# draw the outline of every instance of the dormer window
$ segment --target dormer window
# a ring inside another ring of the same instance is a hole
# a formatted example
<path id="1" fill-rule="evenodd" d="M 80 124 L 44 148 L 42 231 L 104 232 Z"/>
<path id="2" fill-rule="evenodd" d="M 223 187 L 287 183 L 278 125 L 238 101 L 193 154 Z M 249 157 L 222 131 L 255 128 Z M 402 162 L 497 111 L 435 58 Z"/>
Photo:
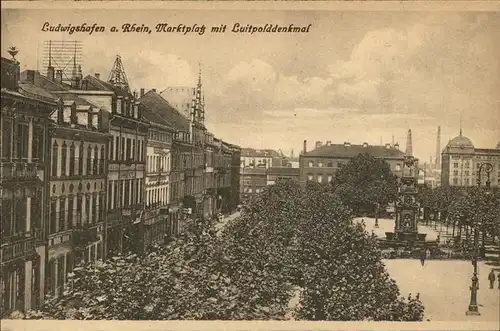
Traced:
<path id="1" fill-rule="evenodd" d="M 118 97 L 116 101 L 116 111 L 118 114 L 122 114 L 122 97 Z"/>
<path id="2" fill-rule="evenodd" d="M 69 106 L 65 106 L 63 110 L 63 123 L 71 123 L 71 107 Z"/>
<path id="3" fill-rule="evenodd" d="M 92 128 L 97 129 L 98 129 L 98 114 L 96 113 L 91 114 L 92 116 Z"/>

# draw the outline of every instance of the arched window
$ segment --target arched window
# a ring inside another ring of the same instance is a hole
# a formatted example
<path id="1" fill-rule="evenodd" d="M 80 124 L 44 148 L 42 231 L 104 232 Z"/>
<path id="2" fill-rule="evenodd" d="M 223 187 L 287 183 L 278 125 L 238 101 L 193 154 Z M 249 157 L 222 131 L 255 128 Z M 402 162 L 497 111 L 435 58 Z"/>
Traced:
<path id="1" fill-rule="evenodd" d="M 67 175 L 66 172 L 67 154 L 67 146 L 65 141 L 64 141 L 62 146 L 61 155 L 61 176 L 65 176 Z"/>
<path id="2" fill-rule="evenodd" d="M 79 148 L 79 157 L 78 164 L 79 162 L 78 169 L 78 173 L 80 176 L 83 175 L 83 170 L 84 152 L 84 144 L 85 143 L 81 142 Z"/>
<path id="3" fill-rule="evenodd" d="M 54 141 L 52 148 L 52 168 L 51 175 L 53 176 L 57 176 L 58 166 L 58 146 L 57 141 Z"/>
<path id="4" fill-rule="evenodd" d="M 69 175 L 71 176 L 75 175 L 75 146 L 73 141 L 70 147 L 69 160 Z"/>

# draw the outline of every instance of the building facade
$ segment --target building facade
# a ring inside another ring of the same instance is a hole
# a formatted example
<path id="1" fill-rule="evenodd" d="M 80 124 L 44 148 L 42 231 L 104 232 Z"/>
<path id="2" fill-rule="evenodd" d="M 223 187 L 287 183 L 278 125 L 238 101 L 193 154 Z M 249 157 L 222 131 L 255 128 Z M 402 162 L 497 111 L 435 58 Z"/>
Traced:
<path id="1" fill-rule="evenodd" d="M 307 151 L 307 142 L 304 140 L 304 149 L 299 158 L 300 181 L 303 185 L 308 181 L 316 181 L 320 183 L 329 183 L 334 177 L 335 172 L 343 165 L 348 163 L 351 158 L 363 153 L 367 153 L 376 158 L 380 158 L 386 161 L 389 165 L 392 172 L 398 176 L 402 175 L 403 164 L 405 153 L 399 150 L 399 145 L 391 146 L 389 143 L 384 146 L 372 146 L 367 143 L 360 145 L 354 145 L 348 142 L 341 144 L 332 144 L 328 142 L 324 145 L 319 142 L 316 143 L 316 148 L 311 151 Z"/>
<path id="2" fill-rule="evenodd" d="M 59 104 L 53 99 L 32 95 L 21 87 L 19 83 L 20 73 L 19 62 L 1 57 L 1 140 L 0 144 L 1 156 L 0 162 L 1 240 L 0 256 L 1 274 L 0 284 L 1 298 L 1 313 L 2 317 L 15 310 L 24 310 L 38 308 L 45 297 L 46 234 L 48 230 L 46 226 L 47 204 L 47 165 L 50 158 L 49 141 L 51 129 L 50 114 L 58 108 Z"/>
<path id="3" fill-rule="evenodd" d="M 245 148 L 241 148 L 241 168 L 250 167 L 265 167 L 263 168 L 278 167 L 285 166 L 287 162 L 286 158 L 280 153 L 274 150 L 270 149 L 261 149 Z"/>
<path id="4" fill-rule="evenodd" d="M 500 141 L 495 148 L 476 148 L 470 139 L 462 135 L 461 130 L 459 135 L 448 142 L 441 154 L 441 185 L 445 186 L 468 187 L 477 185 L 477 172 L 482 163 L 490 163 L 492 166 L 492 171 L 490 174 L 490 186 L 500 186 Z M 481 174 L 481 185 L 485 186 L 487 178 L 486 173 Z"/>
<path id="5" fill-rule="evenodd" d="M 81 98 L 99 106 L 110 115 L 110 129 L 111 139 L 109 145 L 108 161 L 107 202 L 106 247 L 106 253 L 111 256 L 117 253 L 140 252 L 144 250 L 143 217 L 144 212 L 146 145 L 149 125 L 143 120 L 140 112 L 139 103 L 135 95 L 122 87 L 101 80 L 97 74 L 95 76 L 87 75 L 82 82 L 81 89 L 71 91 Z"/>
<path id="6" fill-rule="evenodd" d="M 247 167 L 240 170 L 240 199 L 243 203 L 247 202 L 257 195 L 260 194 L 267 185 L 267 177 L 268 169 L 261 167 L 257 167 L 255 168 L 251 167 Z"/>
<path id="7" fill-rule="evenodd" d="M 268 169 L 267 173 L 266 182 L 267 180 L 267 185 L 272 185 L 276 183 L 276 181 L 283 179 L 289 179 L 296 182 L 299 182 L 300 178 L 300 170 L 299 168 L 287 167 L 272 167 Z"/>

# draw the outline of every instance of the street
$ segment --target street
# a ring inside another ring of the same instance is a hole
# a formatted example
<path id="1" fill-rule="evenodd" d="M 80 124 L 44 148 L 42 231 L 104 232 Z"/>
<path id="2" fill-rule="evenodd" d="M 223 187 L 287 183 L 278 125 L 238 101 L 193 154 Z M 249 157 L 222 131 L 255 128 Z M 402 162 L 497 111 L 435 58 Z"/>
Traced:
<path id="1" fill-rule="evenodd" d="M 469 288 L 473 269 L 470 261 L 452 260 L 427 260 L 422 268 L 418 259 L 396 259 L 384 261 L 391 276 L 398 284 L 401 294 L 406 296 L 410 293 L 415 294 L 420 292 L 420 298 L 425 308 L 425 318 L 434 321 L 499 321 L 500 311 L 500 292 L 497 281 L 493 289 L 489 289 L 489 283 L 487 279 L 490 267 L 483 262 L 478 262 L 479 278 L 478 305 L 481 316 L 466 316 L 465 312 L 468 308 L 470 297 L 470 292 Z"/>
<path id="2" fill-rule="evenodd" d="M 228 216 L 224 216 L 222 220 L 218 222 L 215 226 L 215 227 L 219 234 L 220 232 L 220 230 L 230 221 L 240 216 L 240 212 L 238 211 L 233 213 Z"/>

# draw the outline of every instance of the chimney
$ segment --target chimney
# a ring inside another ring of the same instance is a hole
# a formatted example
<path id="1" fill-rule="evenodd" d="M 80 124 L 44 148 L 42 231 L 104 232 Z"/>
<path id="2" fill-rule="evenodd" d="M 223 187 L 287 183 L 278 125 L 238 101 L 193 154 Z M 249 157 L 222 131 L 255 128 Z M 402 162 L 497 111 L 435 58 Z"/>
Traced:
<path id="1" fill-rule="evenodd" d="M 32 84 L 36 83 L 35 82 L 35 71 L 33 70 L 26 70 L 26 81 Z"/>
<path id="2" fill-rule="evenodd" d="M 304 140 L 303 143 L 303 153 L 305 154 L 307 151 L 307 140 Z"/>
<path id="3" fill-rule="evenodd" d="M 95 78 L 100 79 L 100 73 L 95 73 Z"/>
<path id="4" fill-rule="evenodd" d="M 399 144 L 397 141 L 394 145 L 395 148 L 399 150 Z"/>
<path id="5" fill-rule="evenodd" d="M 363 147 L 368 147 L 368 143 L 366 142 L 364 142 L 363 145 Z"/>
<path id="6" fill-rule="evenodd" d="M 351 146 L 350 142 L 344 142 L 344 147 L 350 147 Z"/>
<path id="7" fill-rule="evenodd" d="M 326 141 L 326 145 L 329 146 L 331 145 L 331 141 Z"/>
<path id="8" fill-rule="evenodd" d="M 156 89 L 153 88 L 152 90 L 155 94 L 156 93 Z"/>
<path id="9" fill-rule="evenodd" d="M 315 148 L 320 148 L 322 146 L 322 142 L 320 141 L 316 141 Z"/>
<path id="10" fill-rule="evenodd" d="M 391 145 L 388 143 L 386 143 L 385 146 L 386 149 L 390 149 Z"/>
<path id="11" fill-rule="evenodd" d="M 52 81 L 55 81 L 55 71 L 54 67 L 50 66 L 47 69 L 47 78 Z"/>
<path id="12" fill-rule="evenodd" d="M 140 97 L 142 98 L 143 97 L 145 93 L 145 89 L 143 88 L 141 88 L 140 91 Z"/>
<path id="13" fill-rule="evenodd" d="M 58 83 L 62 83 L 63 79 L 63 74 L 62 70 L 57 70 L 56 73 L 55 81 Z"/>

